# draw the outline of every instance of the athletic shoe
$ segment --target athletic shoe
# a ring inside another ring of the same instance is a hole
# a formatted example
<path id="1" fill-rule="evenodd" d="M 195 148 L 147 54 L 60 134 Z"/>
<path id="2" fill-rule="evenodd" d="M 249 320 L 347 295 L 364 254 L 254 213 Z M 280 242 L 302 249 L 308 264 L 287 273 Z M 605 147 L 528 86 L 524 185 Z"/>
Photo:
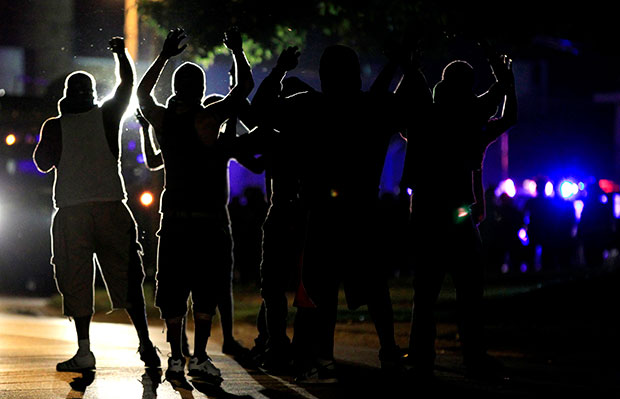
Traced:
<path id="1" fill-rule="evenodd" d="M 147 345 L 141 344 L 138 349 L 138 353 L 140 354 L 140 358 L 144 363 L 146 368 L 157 368 L 161 367 L 161 362 L 158 354 L 159 350 L 157 347 L 153 346 L 150 341 Z"/>
<path id="2" fill-rule="evenodd" d="M 292 359 L 290 351 L 284 348 L 279 349 L 269 348 L 264 352 L 259 365 L 260 370 L 268 374 L 287 374 L 291 372 L 292 366 Z"/>
<path id="3" fill-rule="evenodd" d="M 173 380 L 184 379 L 185 359 L 181 358 L 176 359 L 169 356 L 168 361 L 168 367 L 165 373 L 165 378 L 170 381 Z"/>
<path id="4" fill-rule="evenodd" d="M 57 363 L 56 370 L 60 372 L 79 372 L 96 369 L 95 368 L 96 361 L 93 353 L 89 350 L 88 354 L 82 355 L 77 354 L 69 360 L 63 362 Z"/>
<path id="5" fill-rule="evenodd" d="M 396 345 L 389 348 L 381 348 L 379 352 L 379 358 L 382 371 L 392 374 L 404 374 L 405 370 L 404 359 L 406 352 Z"/>
<path id="6" fill-rule="evenodd" d="M 330 362 L 324 365 L 315 366 L 303 372 L 295 378 L 295 383 L 302 384 L 333 384 L 339 382 L 336 373 L 336 368 L 334 362 Z"/>
<path id="7" fill-rule="evenodd" d="M 188 375 L 195 377 L 207 383 L 214 385 L 219 386 L 223 380 L 220 370 L 212 363 L 211 359 L 207 356 L 204 360 L 200 361 L 199 358 L 194 356 L 195 357 L 191 357 L 188 366 Z"/>

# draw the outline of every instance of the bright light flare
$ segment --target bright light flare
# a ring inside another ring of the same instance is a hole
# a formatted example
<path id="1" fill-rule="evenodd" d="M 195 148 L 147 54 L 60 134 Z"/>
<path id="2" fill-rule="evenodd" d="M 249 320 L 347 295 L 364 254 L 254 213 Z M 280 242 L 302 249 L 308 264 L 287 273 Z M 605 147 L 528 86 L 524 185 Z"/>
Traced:
<path id="1" fill-rule="evenodd" d="M 518 232 L 518 236 L 521 242 L 524 246 L 527 246 L 529 244 L 529 240 L 526 229 L 525 228 L 521 228 Z"/>
<path id="2" fill-rule="evenodd" d="M 11 146 L 15 144 L 17 140 L 16 136 L 13 134 L 8 134 L 5 139 L 5 143 L 9 146 Z"/>
<path id="3" fill-rule="evenodd" d="M 140 201 L 143 206 L 147 207 L 153 204 L 154 200 L 154 198 L 153 194 L 147 191 L 146 191 L 142 193 L 140 197 Z"/>
<path id="4" fill-rule="evenodd" d="M 565 199 L 569 199 L 575 196 L 579 191 L 578 185 L 575 183 L 569 180 L 565 180 L 560 183 L 560 193 L 561 197 Z"/>
<path id="5" fill-rule="evenodd" d="M 537 196 L 536 188 L 537 190 L 537 185 L 535 181 L 530 179 L 527 179 L 523 181 L 523 188 L 527 194 L 533 197 Z"/>
<path id="6" fill-rule="evenodd" d="M 618 184 L 613 181 L 606 179 L 600 179 L 598 183 L 602 191 L 607 194 L 620 191 L 620 187 Z"/>
<path id="7" fill-rule="evenodd" d="M 545 196 L 550 197 L 552 197 L 554 194 L 554 187 L 552 182 L 548 181 L 545 186 L 544 193 L 545 191 Z"/>
<path id="8" fill-rule="evenodd" d="M 513 198 L 516 194 L 516 187 L 514 181 L 511 179 L 508 179 L 501 181 L 498 186 L 495 193 L 498 197 L 502 195 L 500 194 L 506 193 L 509 197 Z"/>
<path id="9" fill-rule="evenodd" d="M 614 209 L 613 210 L 615 219 L 616 218 L 620 218 L 620 194 L 614 194 L 613 199 L 613 205 Z"/>

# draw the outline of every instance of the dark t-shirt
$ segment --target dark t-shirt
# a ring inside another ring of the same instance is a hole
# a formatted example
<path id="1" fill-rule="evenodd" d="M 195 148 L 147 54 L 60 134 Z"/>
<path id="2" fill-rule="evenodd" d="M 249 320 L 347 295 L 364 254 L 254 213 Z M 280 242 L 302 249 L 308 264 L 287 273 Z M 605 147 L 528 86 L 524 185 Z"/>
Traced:
<path id="1" fill-rule="evenodd" d="M 218 214 L 225 211 L 229 199 L 228 180 L 228 167 L 229 157 L 217 147 L 206 147 L 198 136 L 194 123 L 196 114 L 203 107 L 198 107 L 194 110 L 177 114 L 171 105 L 165 113 L 160 144 L 165 166 L 165 177 L 164 190 L 162 194 L 161 209 L 164 213 L 171 210 L 191 212 L 201 212 Z"/>

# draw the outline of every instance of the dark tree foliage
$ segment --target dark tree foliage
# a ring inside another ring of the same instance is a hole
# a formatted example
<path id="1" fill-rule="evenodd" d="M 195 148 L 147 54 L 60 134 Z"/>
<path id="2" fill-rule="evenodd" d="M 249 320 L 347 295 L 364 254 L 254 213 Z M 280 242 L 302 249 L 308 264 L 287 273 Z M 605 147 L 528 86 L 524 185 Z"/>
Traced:
<path id="1" fill-rule="evenodd" d="M 485 39 L 511 53 L 532 51 L 532 46 L 568 53 L 579 51 L 617 52 L 613 31 L 615 13 L 603 1 L 595 0 L 582 7 L 567 2 L 524 0 L 517 2 L 493 1 L 403 0 L 301 0 L 290 2 L 279 0 L 140 0 L 140 13 L 164 35 L 171 27 L 182 26 L 192 38 L 190 53 L 210 63 L 216 54 L 226 52 L 221 46 L 222 32 L 232 25 L 237 25 L 244 34 L 246 53 L 254 64 L 270 59 L 288 45 L 297 45 L 303 49 L 328 43 L 338 42 L 352 46 L 362 52 L 376 54 L 381 52 L 386 40 L 421 44 L 427 51 L 441 51 L 440 41 L 457 37 L 473 41 Z"/>

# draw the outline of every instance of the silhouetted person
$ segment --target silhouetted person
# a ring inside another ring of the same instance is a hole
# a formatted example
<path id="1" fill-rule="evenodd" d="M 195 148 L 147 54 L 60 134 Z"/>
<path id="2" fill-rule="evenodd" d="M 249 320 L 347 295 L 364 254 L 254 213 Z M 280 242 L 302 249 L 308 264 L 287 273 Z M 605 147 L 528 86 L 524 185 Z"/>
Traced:
<path id="1" fill-rule="evenodd" d="M 584 204 L 578 226 L 578 232 L 577 236 L 580 240 L 582 245 L 586 266 L 595 270 L 601 267 L 604 261 L 604 251 L 610 249 L 612 245 L 613 235 L 613 212 L 611 201 L 595 182 L 587 188 L 587 195 L 582 202 Z"/>
<path id="2" fill-rule="evenodd" d="M 487 355 L 483 335 L 482 303 L 483 293 L 483 264 L 480 239 L 472 207 L 478 200 L 473 193 L 481 191 L 477 184 L 485 151 L 488 145 L 513 125 L 516 120 L 516 98 L 510 62 L 503 57 L 504 62 L 496 62 L 494 70 L 501 88 L 506 97 L 502 116 L 498 119 L 490 118 L 493 113 L 493 103 L 488 96 L 478 97 L 473 91 L 474 71 L 467 62 L 458 60 L 450 63 L 444 69 L 441 81 L 434 86 L 433 95 L 426 89 L 426 103 L 416 110 L 427 117 L 413 121 L 408 132 L 407 156 L 402 187 L 412 189 L 411 204 L 412 248 L 414 259 L 414 299 L 408 361 L 420 382 L 432 379 L 434 369 L 436 328 L 434 315 L 436 302 L 446 273 L 450 272 L 455 285 L 459 318 L 459 333 L 462 345 L 464 363 L 469 376 L 484 376 L 494 373 L 498 363 Z M 445 192 L 447 180 L 450 192 Z M 440 170 L 445 178 L 436 175 Z"/>
<path id="3" fill-rule="evenodd" d="M 260 266 L 260 283 L 262 302 L 257 319 L 258 334 L 252 353 L 252 362 L 264 371 L 272 373 L 281 373 L 290 371 L 292 358 L 291 354 L 290 339 L 287 334 L 288 300 L 285 292 L 297 289 L 301 254 L 305 236 L 306 213 L 300 194 L 300 186 L 298 164 L 299 151 L 291 134 L 282 134 L 268 127 L 263 126 L 253 130 L 249 134 L 239 138 L 237 145 L 249 154 L 260 154 L 265 163 L 265 183 L 269 207 L 262 226 L 262 254 Z M 283 79 L 282 97 L 315 90 L 295 76 Z"/>
<path id="4" fill-rule="evenodd" d="M 497 237 L 496 245 L 494 249 L 496 258 L 494 264 L 498 270 L 505 264 L 512 270 L 520 270 L 521 263 L 525 260 L 523 253 L 523 248 L 519 234 L 520 229 L 525 227 L 523 212 L 515 205 L 514 200 L 506 193 L 502 193 L 499 198 L 495 213 L 489 216 L 496 218 L 495 233 Z"/>
<path id="5" fill-rule="evenodd" d="M 536 196 L 527 200 L 524 207 L 524 211 L 529 222 L 527 230 L 532 252 L 540 248 L 540 268 L 544 271 L 555 272 L 570 266 L 571 258 L 574 254 L 574 241 L 572 235 L 575 219 L 574 209 L 571 201 L 564 200 L 557 192 L 553 197 L 545 195 L 545 188 L 547 181 L 543 179 L 537 179 Z M 536 252 L 532 254 L 536 261 Z"/>
<path id="6" fill-rule="evenodd" d="M 120 124 L 130 101 L 134 79 L 133 63 L 126 52 L 123 38 L 115 37 L 110 42 L 110 49 L 115 55 L 120 80 L 112 96 L 102 104 L 97 102 L 94 78 L 85 71 L 72 72 L 65 81 L 64 97 L 58 102 L 59 115 L 45 121 L 41 129 L 40 140 L 32 156 L 40 172 L 55 172 L 53 197 L 56 210 L 52 225 L 52 258 L 57 286 L 63 298 L 63 313 L 75 321 L 79 349 L 73 358 L 57 364 L 57 371 L 76 371 L 95 368 L 95 358 L 90 349 L 89 326 L 94 311 L 93 296 L 95 271 L 93 261 L 95 255 L 114 309 L 125 308 L 137 331 L 140 342 L 139 354 L 147 367 L 160 367 L 160 360 L 149 336 L 142 285 L 144 278 L 140 244 L 137 240 L 137 225 L 126 203 L 127 196 L 120 168 Z"/>
<path id="7" fill-rule="evenodd" d="M 184 380 L 185 359 L 181 347 L 183 319 L 187 311 L 187 301 L 191 293 L 195 329 L 194 352 L 188 364 L 188 375 L 201 377 L 214 384 L 221 383 L 221 373 L 213 364 L 206 351 L 212 320 L 218 301 L 218 288 L 229 285 L 232 266 L 232 244 L 228 211 L 227 154 L 219 149 L 217 143 L 220 127 L 226 120 L 234 115 L 253 87 L 251 70 L 243 52 L 240 34 L 236 30 L 226 32 L 224 42 L 232 52 L 239 81 L 225 98 L 203 108 L 202 104 L 205 88 L 205 73 L 198 65 L 187 62 L 178 67 L 173 74 L 173 95 L 168 100 L 166 107 L 157 104 L 151 93 L 168 59 L 181 53 L 186 45 L 179 47 L 186 36 L 180 28 L 170 32 L 159 55 L 141 80 L 137 92 L 142 113 L 153 127 L 164 158 L 165 182 L 161 200 L 161 226 L 158 233 L 159 237 L 156 303 L 166 324 L 171 351 L 166 375 L 169 380 Z"/>
<path id="8" fill-rule="evenodd" d="M 219 312 L 223 338 L 222 352 L 238 358 L 242 358 L 248 354 L 249 350 L 236 340 L 233 333 L 234 317 L 233 276 L 233 264 L 230 264 L 230 284 L 220 286 L 218 292 L 218 301 L 217 308 Z M 249 112 L 249 102 L 246 98 L 239 106 L 237 113 L 227 120 L 220 137 L 226 140 L 230 140 L 236 136 L 237 120 L 249 128 L 255 127 L 255 123 Z M 265 170 L 262 161 L 235 151 L 233 146 L 227 146 L 226 151 L 226 156 L 230 159 L 235 159 L 243 166 L 254 173 L 261 173 Z M 206 97 L 203 102 L 204 107 L 221 100 L 226 96 L 218 94 L 213 94 Z M 235 64 L 231 69 L 231 91 L 234 86 L 234 80 L 236 75 Z M 236 234 L 234 225 L 232 225 L 233 243 Z M 233 256 L 234 263 L 237 263 L 237 257 Z M 234 252 L 238 251 L 236 243 Z M 243 228 L 238 226 L 237 229 Z"/>
<path id="9" fill-rule="evenodd" d="M 232 283 L 233 273 L 231 268 L 230 276 L 231 280 L 229 286 L 221 286 L 218 292 L 219 297 L 217 306 L 220 316 L 220 321 L 222 329 L 223 341 L 222 352 L 240 358 L 248 354 L 249 350 L 242 345 L 234 338 L 233 331 L 234 309 L 233 301 Z M 152 128 L 148 121 L 144 118 L 138 109 L 136 116 L 141 126 L 141 144 L 146 166 L 152 171 L 161 170 L 164 166 L 164 161 Z M 230 156 L 236 156 L 241 164 L 255 173 L 260 173 L 265 169 L 261 161 L 252 157 L 231 153 Z M 189 351 L 188 340 L 186 332 L 186 316 L 183 321 L 183 329 L 182 344 L 183 354 L 187 357 L 191 357 L 191 352 Z M 217 94 L 213 94 L 206 97 L 203 102 L 204 106 L 223 99 L 225 96 Z M 229 130 L 236 127 L 236 122 L 231 118 L 226 124 L 226 134 L 236 135 L 236 132 Z M 249 109 L 249 101 L 244 107 L 244 111 Z"/>
<path id="10" fill-rule="evenodd" d="M 311 91 L 288 97 L 280 97 L 282 77 L 297 65 L 297 48 L 288 48 L 281 54 L 275 67 L 259 88 L 253 100 L 253 105 L 258 107 L 266 125 L 274 127 L 283 134 L 290 134 L 298 151 L 297 163 L 300 175 L 300 193 L 308 212 L 301 279 L 307 294 L 306 303 L 298 306 L 293 339 L 297 366 L 300 370 L 297 382 L 336 382 L 333 350 L 339 287 L 343 281 L 348 305 L 352 310 L 366 303 L 376 327 L 381 347 L 379 359 L 387 361 L 399 356 L 400 352 L 394 341 L 393 318 L 386 274 L 381 270 L 373 236 L 375 229 L 380 179 L 389 139 L 403 121 L 407 73 L 401 85 L 403 94 L 362 92 L 359 61 L 356 53 L 350 48 L 340 45 L 326 47 L 321 57 L 319 71 L 322 91 Z"/>

